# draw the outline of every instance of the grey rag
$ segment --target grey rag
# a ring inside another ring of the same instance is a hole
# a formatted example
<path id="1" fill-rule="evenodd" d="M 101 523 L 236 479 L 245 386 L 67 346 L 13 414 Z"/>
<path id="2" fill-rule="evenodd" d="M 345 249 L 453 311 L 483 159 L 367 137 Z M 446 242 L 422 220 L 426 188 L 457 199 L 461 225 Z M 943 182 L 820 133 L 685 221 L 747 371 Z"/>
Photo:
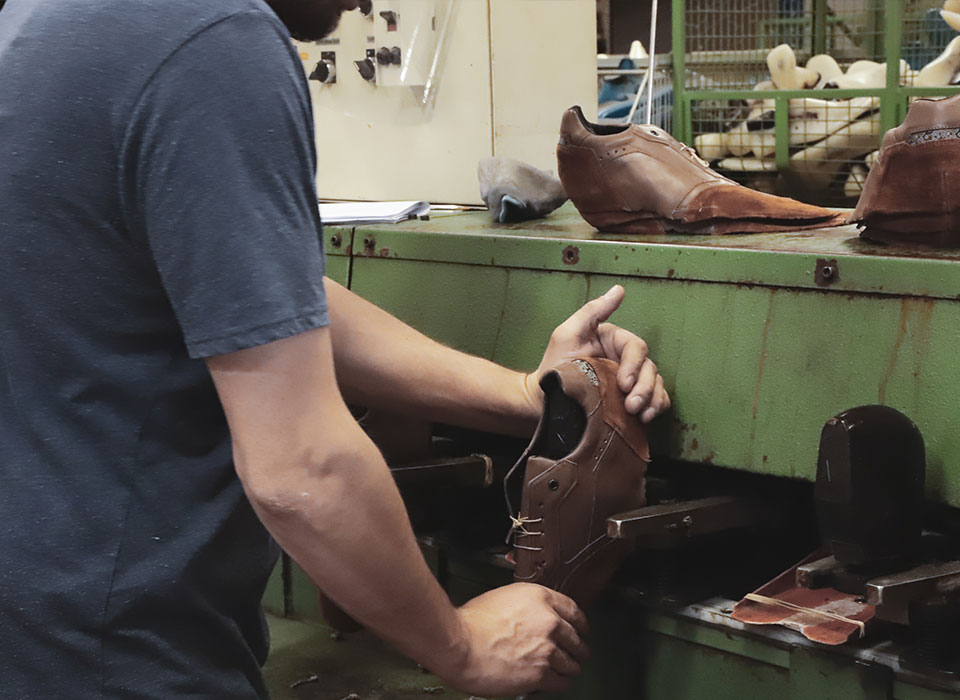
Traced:
<path id="1" fill-rule="evenodd" d="M 568 199 L 559 179 L 551 173 L 513 159 L 504 157 L 485 157 L 478 162 L 478 174 L 481 196 L 487 205 L 494 220 L 502 223 L 517 222 L 545 216 L 560 206 Z"/>

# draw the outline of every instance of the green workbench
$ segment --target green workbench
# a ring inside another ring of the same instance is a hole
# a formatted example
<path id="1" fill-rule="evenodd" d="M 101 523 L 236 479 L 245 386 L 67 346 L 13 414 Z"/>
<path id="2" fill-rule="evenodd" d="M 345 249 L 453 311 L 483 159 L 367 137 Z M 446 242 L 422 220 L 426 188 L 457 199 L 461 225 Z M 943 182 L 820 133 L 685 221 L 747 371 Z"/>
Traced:
<path id="1" fill-rule="evenodd" d="M 569 204 L 543 220 L 517 225 L 493 225 L 487 212 L 435 215 L 432 220 L 372 227 L 326 228 L 327 274 L 436 339 L 519 369 L 535 368 L 551 330 L 580 305 L 618 283 L 626 286 L 627 298 L 612 320 L 646 338 L 673 398 L 673 411 L 654 422 L 650 442 L 656 455 L 760 473 L 813 480 L 820 431 L 828 417 L 853 406 L 878 402 L 898 408 L 918 423 L 927 444 L 929 496 L 954 506 L 960 505 L 960 384 L 954 358 L 960 352 L 960 254 L 887 248 L 860 240 L 852 226 L 807 232 L 716 237 L 611 237 L 592 230 Z M 955 682 L 935 682 L 899 669 L 887 642 L 880 639 L 828 651 L 787 630 L 746 628 L 728 619 L 732 601 L 719 599 L 673 610 L 647 604 L 618 589 L 591 615 L 593 659 L 567 699 L 740 700 L 744 698 L 945 700 L 958 692 Z M 460 697 L 362 636 L 341 645 L 329 643 L 317 611 L 315 590 L 300 569 L 290 566 L 286 592 L 277 572 L 265 604 L 290 620 L 272 619 L 277 644 L 267 672 L 278 698 L 339 699 L 338 691 L 355 687 L 362 698 L 426 696 L 425 689 L 453 699 Z M 471 559 L 471 553 L 453 549 L 444 567 L 450 595 L 458 601 L 509 580 L 509 572 Z M 325 680 L 288 687 L 314 675 Z"/>
<path id="2" fill-rule="evenodd" d="M 932 499 L 960 507 L 960 279 L 960 253 L 897 249 L 861 240 L 852 226 L 805 232 L 722 236 L 611 236 L 594 231 L 569 203 L 545 219 L 518 225 L 493 224 L 487 212 L 460 213 L 400 224 L 327 230 L 328 272 L 355 291 L 441 342 L 519 369 L 535 368 L 551 330 L 585 301 L 620 283 L 628 290 L 625 302 L 611 320 L 638 333 L 648 342 L 673 399 L 673 411 L 653 424 L 651 443 L 656 455 L 780 476 L 814 479 L 820 427 L 834 414 L 854 406 L 877 403 L 895 407 L 918 423 L 927 445 L 927 491 Z"/>

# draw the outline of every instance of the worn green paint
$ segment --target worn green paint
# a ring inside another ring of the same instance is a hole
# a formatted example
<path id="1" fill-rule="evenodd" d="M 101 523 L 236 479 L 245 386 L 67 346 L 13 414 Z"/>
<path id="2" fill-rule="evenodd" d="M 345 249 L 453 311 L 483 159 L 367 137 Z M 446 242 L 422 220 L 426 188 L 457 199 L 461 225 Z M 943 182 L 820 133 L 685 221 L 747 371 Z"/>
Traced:
<path id="1" fill-rule="evenodd" d="M 685 22 L 676 20 L 684 17 L 685 0 L 672 0 L 672 20 L 671 24 L 672 42 L 673 89 L 674 93 L 673 116 L 673 134 L 677 139 L 686 143 L 692 143 L 691 123 L 686 113 L 689 108 L 689 102 L 677 98 L 685 93 L 686 68 L 685 64 L 686 50 Z"/>
<path id="2" fill-rule="evenodd" d="M 429 222 L 407 223 L 392 228 L 358 229 L 356 236 L 374 239 L 376 256 L 355 256 L 354 269 L 388 260 L 414 260 L 512 268 L 634 276 L 818 289 L 814 275 L 817 259 L 839 258 L 841 273 L 829 290 L 956 299 L 960 290 L 960 251 L 922 253 L 880 246 L 859 239 L 853 225 L 815 232 L 714 236 L 676 235 L 651 236 L 621 235 L 614 236 L 597 232 L 568 204 L 544 221 L 508 226 L 493 225 L 485 212 L 438 217 Z M 569 245 L 576 249 L 579 261 L 573 264 L 564 263 L 564 251 Z M 405 282 L 417 290 L 417 280 Z"/>
<path id="3" fill-rule="evenodd" d="M 646 640 L 645 652 L 641 658 L 643 664 L 642 691 L 633 696 L 637 700 L 648 698 L 659 700 L 742 700 L 746 698 L 766 699 L 783 697 L 787 674 L 779 668 L 756 663 L 742 657 L 727 654 L 705 646 L 701 646 L 670 637 L 651 635 Z"/>
<path id="4" fill-rule="evenodd" d="M 775 162 L 778 170 L 784 170 L 789 168 L 790 164 L 789 141 L 789 99 L 782 95 L 774 98 L 775 106 L 774 118 L 775 140 Z"/>
<path id="5" fill-rule="evenodd" d="M 881 96 L 881 103 L 880 122 L 882 131 L 886 131 L 898 125 L 902 119 L 900 112 L 901 94 L 899 90 L 899 65 L 901 54 L 902 32 L 902 3 L 898 0 L 889 0 L 886 4 L 883 20 L 882 34 L 884 38 L 884 58 L 886 62 L 886 86 Z"/>
<path id="6" fill-rule="evenodd" d="M 790 652 L 790 696 L 794 700 L 806 700 L 813 697 L 819 700 L 887 700 L 890 696 L 890 690 L 893 674 L 890 668 L 877 664 L 856 661 L 823 651 L 799 647 Z"/>
<path id="7" fill-rule="evenodd" d="M 352 228 L 340 226 L 324 227 L 323 235 L 326 258 L 326 276 L 343 285 L 349 286 L 352 244 L 354 232 Z"/>
<path id="8" fill-rule="evenodd" d="M 349 697 L 359 697 L 365 700 L 424 700 L 435 696 L 444 700 L 468 700 L 468 695 L 444 686 L 440 679 L 419 669 L 415 664 L 366 631 L 339 638 L 331 638 L 331 630 L 321 624 L 287 619 L 271 616 L 268 620 L 271 638 L 271 653 L 264 669 L 264 676 L 272 700 L 336 700 Z"/>
<path id="9" fill-rule="evenodd" d="M 729 629 L 705 625 L 699 625 L 661 612 L 649 611 L 643 617 L 643 628 L 652 632 L 664 636 L 681 640 L 767 665 L 786 669 L 790 668 L 790 651 L 740 634 L 732 634 Z"/>
<path id="10" fill-rule="evenodd" d="M 652 427 L 653 449 L 660 455 L 781 476 L 814 479 L 820 428 L 831 415 L 860 404 L 883 403 L 907 413 L 922 429 L 928 449 L 928 493 L 933 499 L 960 506 L 960 433 L 954 428 L 960 409 L 955 356 L 960 339 L 960 252 L 921 254 L 868 244 L 850 227 L 816 232 L 716 237 L 679 236 L 631 237 L 619 241 L 595 232 L 568 207 L 542 222 L 513 226 L 491 225 L 487 214 L 462 214 L 391 227 L 358 229 L 355 237 L 374 241 L 370 256 L 354 256 L 352 288 L 426 333 L 450 345 L 522 370 L 535 368 L 552 328 L 589 299 L 620 282 L 627 290 L 627 299 L 612 320 L 646 338 L 673 398 L 674 409 Z M 838 259 L 839 278 L 827 288 L 818 287 L 813 277 L 817 259 Z M 577 263 L 563 253 L 575 247 Z"/>
<path id="11" fill-rule="evenodd" d="M 958 694 L 921 687 L 898 681 L 894 681 L 892 685 L 892 697 L 895 700 L 955 700 Z"/>

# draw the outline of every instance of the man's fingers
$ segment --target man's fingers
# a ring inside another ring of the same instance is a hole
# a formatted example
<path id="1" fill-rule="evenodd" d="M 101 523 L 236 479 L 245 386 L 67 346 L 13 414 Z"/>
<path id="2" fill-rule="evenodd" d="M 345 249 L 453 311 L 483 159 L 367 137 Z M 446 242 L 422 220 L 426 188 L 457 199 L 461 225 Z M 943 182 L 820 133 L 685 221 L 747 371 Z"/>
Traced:
<path id="1" fill-rule="evenodd" d="M 647 357 L 648 348 L 645 342 L 638 337 L 622 329 L 615 329 L 614 336 L 619 335 L 623 338 L 619 348 L 615 346 L 615 355 L 609 357 L 620 363 L 617 373 L 617 381 L 622 393 L 629 394 L 634 387 L 643 364 Z"/>
<path id="2" fill-rule="evenodd" d="M 563 692 L 569 689 L 572 684 L 572 678 L 568 676 L 562 675 L 551 670 L 545 673 L 541 681 L 538 685 L 538 690 L 549 692 Z"/>
<path id="3" fill-rule="evenodd" d="M 665 389 L 662 377 L 658 375 L 657 382 L 653 398 L 648 408 L 644 410 L 641 416 L 641 422 L 648 423 L 658 415 L 668 410 L 671 405 L 669 395 Z"/>
<path id="4" fill-rule="evenodd" d="M 603 295 L 586 303 L 579 309 L 571 315 L 564 325 L 570 324 L 579 327 L 589 327 L 593 328 L 605 321 L 619 306 L 625 295 L 625 289 L 619 285 L 615 285 Z"/>
<path id="5" fill-rule="evenodd" d="M 581 664 L 563 650 L 557 646 L 550 655 L 549 661 L 552 670 L 557 673 L 563 676 L 571 677 L 579 675 L 582 669 Z"/>
<path id="6" fill-rule="evenodd" d="M 649 407 L 650 402 L 654 395 L 658 377 L 656 364 L 648 358 L 641 367 L 636 383 L 625 400 L 625 404 L 627 412 L 634 415 L 640 413 L 642 409 Z"/>
<path id="7" fill-rule="evenodd" d="M 552 635 L 552 639 L 558 646 L 561 649 L 581 664 L 587 661 L 590 656 L 589 648 L 571 624 L 564 620 L 560 620 Z"/>
<path id="8" fill-rule="evenodd" d="M 564 620 L 570 624 L 581 637 L 586 637 L 589 631 L 589 627 L 586 616 L 573 600 L 563 594 L 547 589 L 549 591 L 548 596 L 548 601 L 551 606 L 560 616 Z"/>

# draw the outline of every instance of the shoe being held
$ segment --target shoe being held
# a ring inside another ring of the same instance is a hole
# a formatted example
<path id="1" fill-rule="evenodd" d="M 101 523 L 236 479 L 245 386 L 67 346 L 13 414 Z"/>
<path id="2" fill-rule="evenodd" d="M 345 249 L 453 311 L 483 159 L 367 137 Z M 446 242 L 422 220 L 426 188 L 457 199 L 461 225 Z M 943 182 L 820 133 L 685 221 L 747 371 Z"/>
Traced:
<path id="1" fill-rule="evenodd" d="M 513 526 L 507 540 L 513 538 L 516 581 L 538 583 L 566 594 L 584 608 L 594 600 L 632 549 L 631 541 L 608 538 L 606 521 L 611 515 L 645 506 L 645 475 L 650 456 L 645 431 L 638 418 L 625 413 L 624 397 L 615 380 L 618 367 L 612 360 L 590 358 L 567 361 L 546 373 L 540 381 L 544 392 L 544 412 L 530 445 L 507 476 L 505 485 Z M 510 478 L 521 466 L 524 470 L 520 513 L 516 516 L 510 504 Z"/>
<path id="2" fill-rule="evenodd" d="M 689 147 L 678 141 L 661 128 L 649 125 L 602 125 L 589 123 L 577 105 L 563 114 L 557 151 L 559 176 L 566 192 L 585 220 L 602 232 L 646 234 L 680 233 L 719 234 L 790 231 L 839 225 L 843 216 L 827 209 L 752 190 L 718 174 Z"/>

